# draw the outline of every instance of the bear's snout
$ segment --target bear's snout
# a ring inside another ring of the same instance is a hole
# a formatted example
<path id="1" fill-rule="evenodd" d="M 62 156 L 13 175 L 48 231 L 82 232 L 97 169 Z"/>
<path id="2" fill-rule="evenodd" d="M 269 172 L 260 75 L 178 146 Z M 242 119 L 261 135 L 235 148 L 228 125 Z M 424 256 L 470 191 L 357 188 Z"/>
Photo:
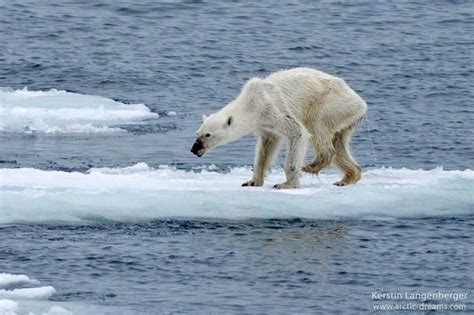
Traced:
<path id="1" fill-rule="evenodd" d="M 202 141 L 198 138 L 194 143 L 191 149 L 191 152 L 199 157 L 201 157 L 203 155 L 201 151 L 202 151 L 203 147 Z"/>

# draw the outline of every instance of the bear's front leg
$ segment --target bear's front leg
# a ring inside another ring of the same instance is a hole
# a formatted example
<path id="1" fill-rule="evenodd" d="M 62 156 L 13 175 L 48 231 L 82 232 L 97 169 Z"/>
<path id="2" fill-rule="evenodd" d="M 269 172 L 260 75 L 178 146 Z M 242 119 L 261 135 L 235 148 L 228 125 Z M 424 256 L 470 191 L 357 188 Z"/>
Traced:
<path id="1" fill-rule="evenodd" d="M 293 135 L 288 138 L 288 142 L 287 153 L 285 161 L 285 166 L 286 182 L 279 184 L 274 185 L 274 188 L 278 189 L 282 189 L 297 188 L 300 186 L 299 178 L 301 175 L 301 166 L 305 156 L 306 150 L 307 140 L 308 136 L 304 129 L 296 131 Z"/>
<path id="2" fill-rule="evenodd" d="M 256 148 L 256 152 L 253 169 L 253 176 L 251 180 L 246 182 L 241 185 L 244 186 L 262 186 L 264 182 L 264 178 L 266 171 L 271 163 L 278 150 L 280 143 L 280 138 L 276 135 L 265 133 L 258 137 Z"/>

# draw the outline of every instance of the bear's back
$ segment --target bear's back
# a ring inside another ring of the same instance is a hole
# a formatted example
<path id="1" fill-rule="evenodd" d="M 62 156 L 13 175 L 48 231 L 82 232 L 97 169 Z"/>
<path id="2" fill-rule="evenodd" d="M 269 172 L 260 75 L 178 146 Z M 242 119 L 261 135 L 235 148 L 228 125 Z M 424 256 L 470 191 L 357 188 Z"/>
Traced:
<path id="1" fill-rule="evenodd" d="M 276 86 L 281 93 L 280 96 L 284 99 L 285 106 L 290 106 L 294 112 L 301 111 L 301 107 L 307 106 L 316 99 L 319 99 L 328 93 L 332 82 L 336 81 L 341 79 L 318 70 L 302 67 L 295 68 L 276 72 L 263 79 L 263 82 Z"/>
<path id="2" fill-rule="evenodd" d="M 303 67 L 294 68 L 290 69 L 282 70 L 271 74 L 264 79 L 266 82 L 275 84 L 279 85 L 284 84 L 288 81 L 292 81 L 294 80 L 298 81 L 303 82 L 307 80 L 313 81 L 314 80 L 329 80 L 338 79 L 338 78 L 329 74 L 315 69 Z"/>

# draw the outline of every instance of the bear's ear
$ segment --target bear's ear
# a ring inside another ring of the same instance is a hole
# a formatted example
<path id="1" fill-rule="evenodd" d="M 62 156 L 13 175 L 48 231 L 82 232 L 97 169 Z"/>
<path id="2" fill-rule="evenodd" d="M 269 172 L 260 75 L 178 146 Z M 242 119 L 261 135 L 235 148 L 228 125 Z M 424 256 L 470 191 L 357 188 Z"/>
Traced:
<path id="1" fill-rule="evenodd" d="M 204 122 L 208 117 L 208 115 L 207 117 L 204 113 L 202 116 L 202 121 Z"/>
<path id="2" fill-rule="evenodd" d="M 230 126 L 232 124 L 233 118 L 231 115 L 227 120 L 227 126 Z"/>
<path id="3" fill-rule="evenodd" d="M 247 81 L 242 90 L 244 92 L 250 92 L 255 94 L 257 90 L 260 90 L 262 86 L 262 81 L 260 78 L 254 77 Z"/>

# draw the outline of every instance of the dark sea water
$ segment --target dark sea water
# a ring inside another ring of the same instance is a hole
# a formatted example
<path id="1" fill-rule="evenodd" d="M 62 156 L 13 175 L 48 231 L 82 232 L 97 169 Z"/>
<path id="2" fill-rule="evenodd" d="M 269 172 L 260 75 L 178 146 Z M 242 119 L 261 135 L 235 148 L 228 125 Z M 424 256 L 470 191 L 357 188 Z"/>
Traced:
<path id="1" fill-rule="evenodd" d="M 17 241 L 2 245 L 2 262 L 8 271 L 33 273 L 45 283 L 53 284 L 58 292 L 51 300 L 98 304 L 135 312 L 214 313 L 333 313 L 337 311 L 348 313 L 366 313 L 372 310 L 371 292 L 389 290 L 424 292 L 440 290 L 446 292 L 472 292 L 473 286 L 472 263 L 474 243 L 472 237 L 474 219 L 473 215 L 462 218 L 429 218 L 422 220 L 398 220 L 394 222 L 361 221 L 255 220 L 235 222 L 170 220 L 154 221 L 142 224 L 112 223 L 73 226 L 53 225 L 15 225 L 0 228 L 1 237 L 14 236 Z M 470 297 L 469 308 L 474 306 Z"/>
<path id="2" fill-rule="evenodd" d="M 462 170 L 473 169 L 474 1 L 417 2 L 311 1 L 272 2 L 267 0 L 238 2 L 182 1 L 159 2 L 151 1 L 0 1 L 0 87 L 33 91 L 54 89 L 109 98 L 127 104 L 143 104 L 161 117 L 144 123 L 123 125 L 124 133 L 40 133 L 0 131 L 0 168 L 33 168 L 47 171 L 84 172 L 92 168 L 122 168 L 141 162 L 155 168 L 165 164 L 180 170 L 208 167 L 221 172 L 252 163 L 255 140 L 252 136 L 222 147 L 199 159 L 189 152 L 203 113 L 213 113 L 235 97 L 247 79 L 294 66 L 309 66 L 341 77 L 369 103 L 368 119 L 362 121 L 352 140 L 352 152 L 364 169 L 392 168 Z M 224 213 L 217 218 L 143 218 L 132 220 L 112 220 L 97 216 L 65 221 L 29 222 L 30 218 L 8 221 L 0 217 L 0 273 L 25 274 L 57 289 L 48 301 L 79 313 L 94 305 L 95 312 L 132 313 L 366 313 L 373 310 L 372 291 L 426 291 L 469 292 L 468 307 L 473 311 L 474 209 L 472 201 L 473 181 L 469 182 L 471 198 L 461 214 L 448 206 L 444 215 L 396 217 L 405 208 L 398 198 L 391 202 L 391 219 L 344 218 L 338 219 L 280 218 L 228 219 Z M 429 197 L 417 206 L 425 212 L 433 206 Z M 5 193 L 1 213 L 12 213 Z M 133 194 L 129 211 L 153 211 L 133 206 Z M 195 204 L 182 208 L 189 213 Z M 110 212 L 121 206 L 110 204 Z M 259 212 L 257 207 L 243 210 Z M 34 196 L 30 207 L 36 207 Z"/>

